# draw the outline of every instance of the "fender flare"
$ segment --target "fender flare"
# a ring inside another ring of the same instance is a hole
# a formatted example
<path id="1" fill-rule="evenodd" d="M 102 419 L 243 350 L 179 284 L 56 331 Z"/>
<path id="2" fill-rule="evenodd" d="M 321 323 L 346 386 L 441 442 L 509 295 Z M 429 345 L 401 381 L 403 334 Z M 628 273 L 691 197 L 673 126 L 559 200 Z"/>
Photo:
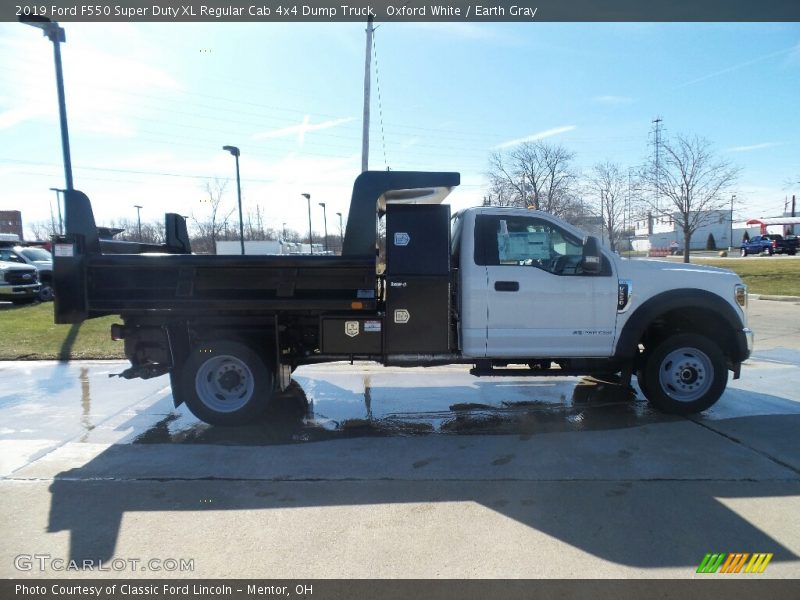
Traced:
<path id="1" fill-rule="evenodd" d="M 691 288 L 680 288 L 661 293 L 647 300 L 630 315 L 618 337 L 614 353 L 614 357 L 631 358 L 635 356 L 638 342 L 650 324 L 659 316 L 677 309 L 688 309 L 699 308 L 711 311 L 723 319 L 733 332 L 741 331 L 744 326 L 741 319 L 732 306 L 720 296 L 709 291 Z"/>

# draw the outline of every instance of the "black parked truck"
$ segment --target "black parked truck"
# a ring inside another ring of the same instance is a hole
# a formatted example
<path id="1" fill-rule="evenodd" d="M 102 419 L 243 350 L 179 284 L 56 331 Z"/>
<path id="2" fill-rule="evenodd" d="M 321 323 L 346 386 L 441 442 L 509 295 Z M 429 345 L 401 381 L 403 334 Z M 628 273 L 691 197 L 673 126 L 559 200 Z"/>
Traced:
<path id="1" fill-rule="evenodd" d="M 363 172 L 355 181 L 341 256 L 192 256 L 184 219 L 177 214 L 166 215 L 166 244 L 158 246 L 99 240 L 88 197 L 76 191 L 66 193 L 67 233 L 54 244 L 57 323 L 74 323 L 102 315 L 120 315 L 123 323 L 112 326 L 112 338 L 122 340 L 131 366 L 121 376 L 147 378 L 169 373 L 176 405 L 185 402 L 196 416 L 214 425 L 249 422 L 265 410 L 276 390 L 287 388 L 293 369 L 303 364 L 360 359 L 401 366 L 471 363 L 479 376 L 516 364 L 530 367 L 513 373 L 535 375 L 620 374 L 626 386 L 634 373 L 644 395 L 659 409 L 684 414 L 705 410 L 716 402 L 726 387 L 729 370 L 737 377 L 752 348 L 753 334 L 746 326 L 747 289 L 736 274 L 722 269 L 655 261 L 626 261 L 600 246 L 598 240 L 550 214 L 521 208 L 472 207 L 453 214 L 441 201 L 459 182 L 459 173 Z M 386 214 L 385 272 L 378 273 L 378 222 Z"/>
<path id="2" fill-rule="evenodd" d="M 387 362 L 413 345 L 406 336 L 392 337 L 384 332 L 384 277 L 377 274 L 377 220 L 392 203 L 434 203 L 419 207 L 433 209 L 438 243 L 438 256 L 428 255 L 429 246 L 419 246 L 424 271 L 430 271 L 428 260 L 439 261 L 438 274 L 428 283 L 438 287 L 439 337 L 445 341 L 438 350 L 448 350 L 450 291 L 449 207 L 437 204 L 461 181 L 458 172 L 365 172 L 355 180 L 341 256 L 319 255 L 229 256 L 192 255 L 184 217 L 166 214 L 166 244 L 152 245 L 99 239 L 89 199 L 79 190 L 65 192 L 66 235 L 58 237 L 54 246 L 56 302 L 55 323 L 77 323 L 100 316 L 119 315 L 123 321 L 110 329 L 113 340 L 124 340 L 125 352 L 132 365 L 120 375 L 126 378 L 149 378 L 169 373 L 176 407 L 184 401 L 195 415 L 212 424 L 241 424 L 256 418 L 266 407 L 274 391 L 287 388 L 292 372 L 298 365 L 348 359 L 363 359 Z M 415 222 L 422 238 L 428 224 L 424 218 Z"/>

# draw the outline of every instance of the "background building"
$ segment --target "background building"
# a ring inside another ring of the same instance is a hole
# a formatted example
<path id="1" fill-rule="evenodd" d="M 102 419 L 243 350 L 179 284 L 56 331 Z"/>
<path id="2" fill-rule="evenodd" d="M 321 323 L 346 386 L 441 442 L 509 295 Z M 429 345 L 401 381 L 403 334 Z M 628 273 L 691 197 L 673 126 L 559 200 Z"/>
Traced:
<path id="1" fill-rule="evenodd" d="M 20 211 L 0 211 L 0 233 L 15 234 L 22 240 L 24 236 L 23 235 L 22 220 Z"/>

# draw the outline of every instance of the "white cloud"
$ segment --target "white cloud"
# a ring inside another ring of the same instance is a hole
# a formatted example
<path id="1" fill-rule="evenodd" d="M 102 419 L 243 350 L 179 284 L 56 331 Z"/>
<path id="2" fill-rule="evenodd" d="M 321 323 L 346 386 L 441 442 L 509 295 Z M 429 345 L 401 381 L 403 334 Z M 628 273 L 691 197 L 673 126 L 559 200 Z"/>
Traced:
<path id="1" fill-rule="evenodd" d="M 342 118 L 325 121 L 317 124 L 311 124 L 309 115 L 306 115 L 301 123 L 283 128 L 255 134 L 251 138 L 255 140 L 285 137 L 296 134 L 298 137 L 298 142 L 301 146 L 305 140 L 305 133 L 327 129 L 351 122 L 356 119 L 353 117 Z"/>
<path id="2" fill-rule="evenodd" d="M 614 106 L 619 105 L 623 105 L 630 104 L 634 102 L 633 98 L 627 96 L 611 95 L 602 95 L 598 96 L 595 96 L 592 100 L 597 103 Z"/>
<path id="3" fill-rule="evenodd" d="M 510 140 L 494 146 L 494 149 L 502 149 L 518 145 L 527 142 L 534 141 L 562 134 L 577 129 L 573 124 L 568 126 L 565 126 L 553 128 L 546 130 L 524 137 Z"/>
<path id="4" fill-rule="evenodd" d="M 798 45 L 787 48 L 754 58 L 719 70 L 693 79 L 685 82 L 675 88 L 679 89 L 697 83 L 728 73 L 732 72 L 768 59 L 787 54 L 793 55 L 798 49 Z"/>
<path id="5" fill-rule="evenodd" d="M 773 142 L 765 142 L 751 145 L 747 145 L 737 146 L 729 148 L 729 152 L 745 152 L 763 149 L 769 148 L 782 145 L 781 143 Z"/>

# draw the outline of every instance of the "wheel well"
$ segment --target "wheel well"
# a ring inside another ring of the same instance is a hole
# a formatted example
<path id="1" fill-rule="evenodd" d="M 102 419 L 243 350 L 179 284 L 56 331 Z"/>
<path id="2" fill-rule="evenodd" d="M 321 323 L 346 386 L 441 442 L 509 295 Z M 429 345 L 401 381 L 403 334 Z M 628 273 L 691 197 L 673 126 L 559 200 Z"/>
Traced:
<path id="1" fill-rule="evenodd" d="M 687 333 L 695 333 L 706 337 L 717 344 L 728 360 L 732 363 L 731 350 L 737 347 L 734 332 L 726 320 L 717 313 L 709 309 L 698 307 L 673 309 L 653 319 L 644 331 L 637 344 L 644 348 L 644 353 L 653 348 L 670 335 L 678 332 Z"/>

